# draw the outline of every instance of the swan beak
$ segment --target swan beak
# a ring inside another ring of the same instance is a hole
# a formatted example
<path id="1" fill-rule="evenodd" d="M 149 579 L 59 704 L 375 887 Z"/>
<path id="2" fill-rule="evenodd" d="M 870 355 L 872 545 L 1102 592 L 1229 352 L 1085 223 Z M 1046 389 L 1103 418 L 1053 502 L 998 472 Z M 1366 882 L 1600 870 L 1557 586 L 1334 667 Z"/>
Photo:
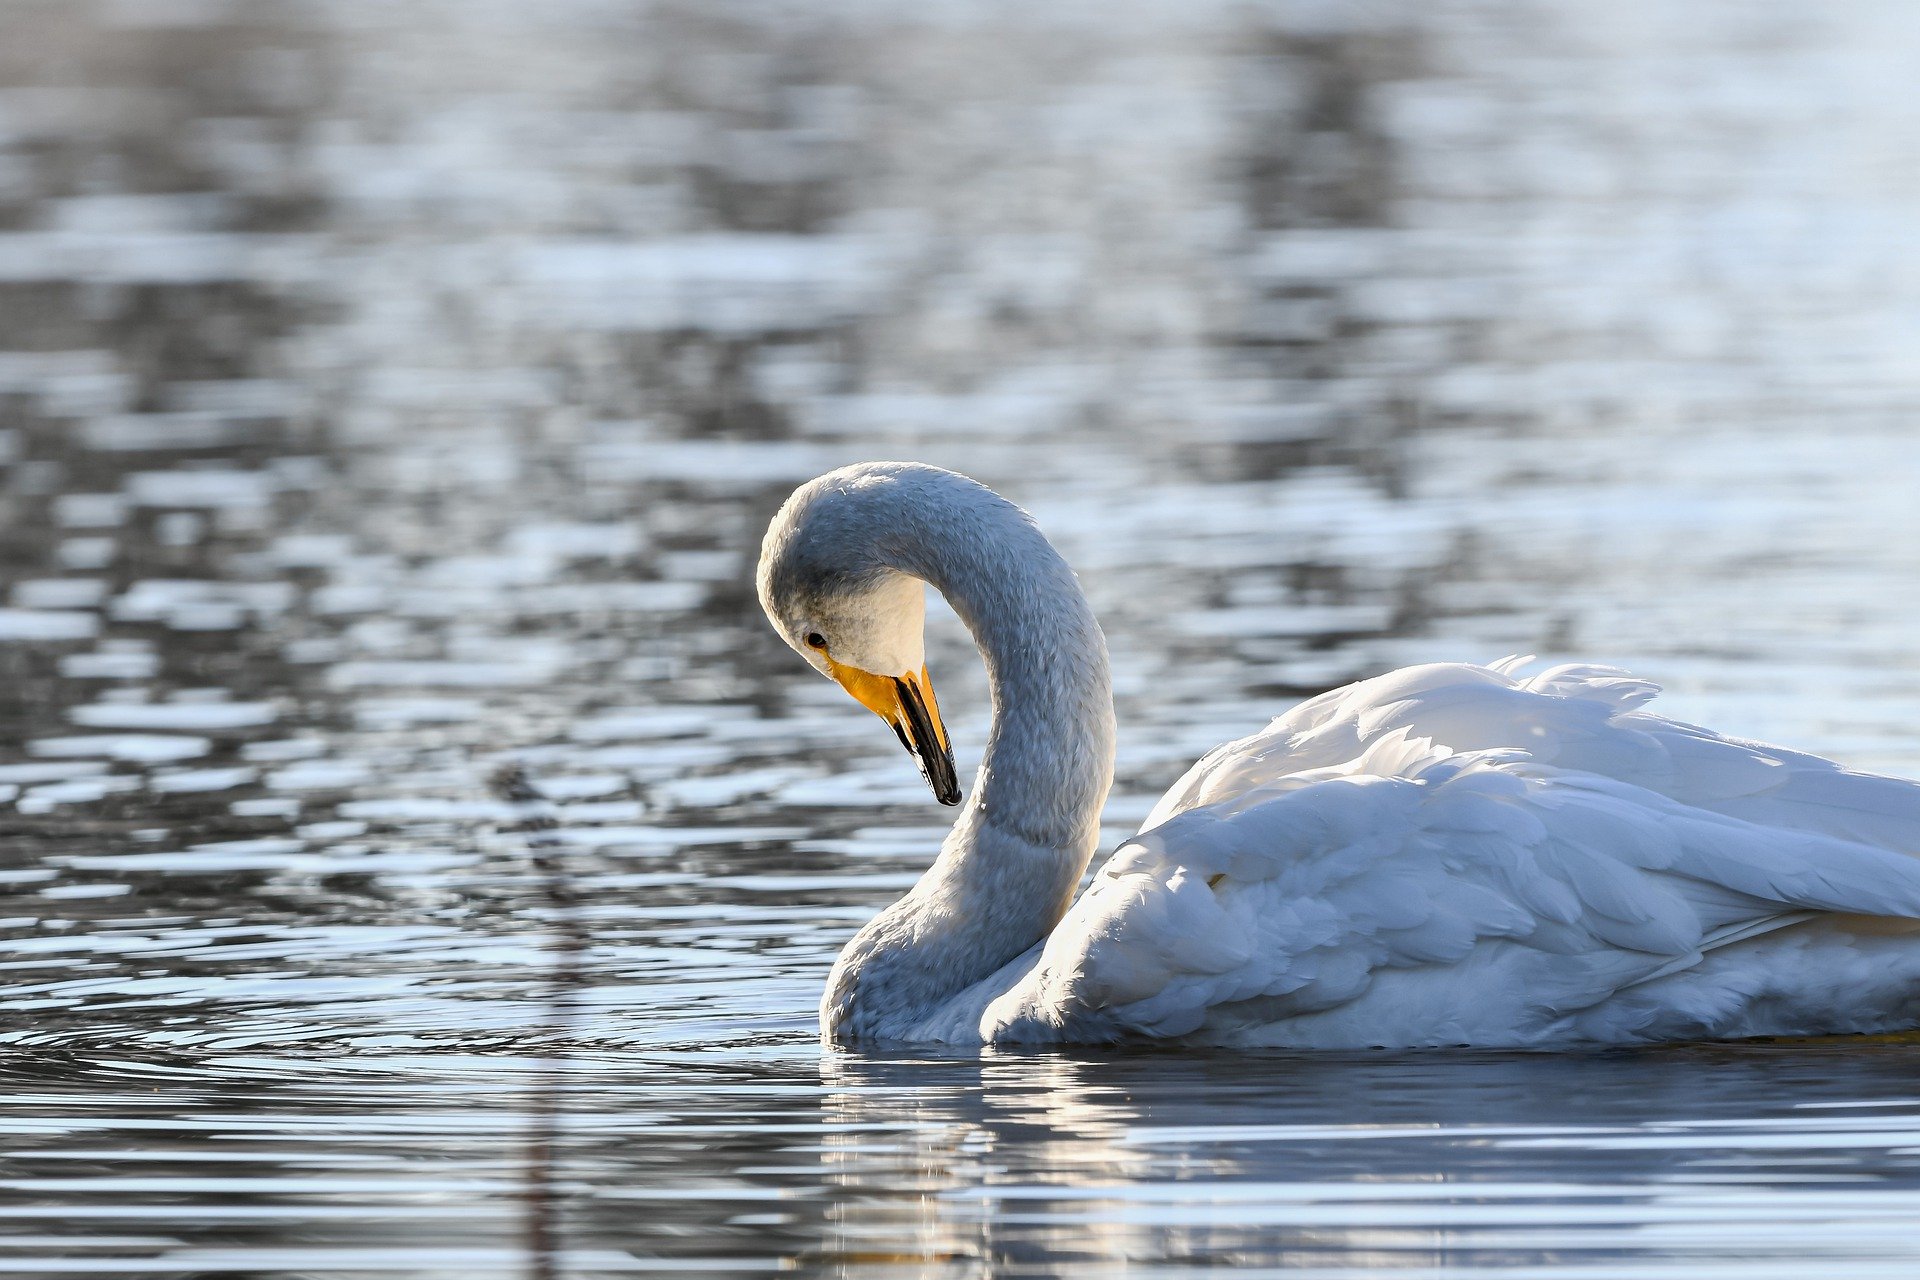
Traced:
<path id="1" fill-rule="evenodd" d="M 961 797 L 953 754 L 926 668 L 897 677 L 880 676 L 827 659 L 830 673 L 855 699 L 887 721 L 915 761 L 938 801 L 944 805 L 957 805 Z"/>

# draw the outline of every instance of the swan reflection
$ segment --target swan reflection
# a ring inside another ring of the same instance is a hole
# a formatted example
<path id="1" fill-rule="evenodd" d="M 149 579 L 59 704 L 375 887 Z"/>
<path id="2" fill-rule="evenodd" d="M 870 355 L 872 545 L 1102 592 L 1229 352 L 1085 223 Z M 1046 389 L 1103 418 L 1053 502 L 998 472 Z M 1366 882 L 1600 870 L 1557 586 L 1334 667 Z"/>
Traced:
<path id="1" fill-rule="evenodd" d="M 975 1059 L 830 1055 L 823 1057 L 823 1175 L 828 1191 L 821 1256 L 805 1260 L 835 1275 L 953 1276 L 1036 1268 L 1048 1274 L 1109 1273 L 1122 1263 L 1210 1258 L 1277 1272 L 1407 1271 L 1745 1255 L 1757 1263 L 1805 1256 L 1810 1240 L 1779 1223 L 1861 1213 L 1873 1199 L 1911 1206 L 1920 1178 L 1912 1141 L 1920 1110 L 1899 1055 L 1860 1044 L 1785 1048 L 1710 1048 L 1568 1056 L 1365 1057 L 993 1054 Z M 1843 1180 L 1822 1174 L 1820 1153 L 1837 1143 L 1883 1150 L 1883 1159 Z M 1815 1246 L 1857 1262 L 1861 1249 L 1901 1252 L 1895 1239 L 1836 1241 L 1829 1232 Z M 1754 1182 L 1769 1183 L 1768 1231 L 1755 1229 Z"/>

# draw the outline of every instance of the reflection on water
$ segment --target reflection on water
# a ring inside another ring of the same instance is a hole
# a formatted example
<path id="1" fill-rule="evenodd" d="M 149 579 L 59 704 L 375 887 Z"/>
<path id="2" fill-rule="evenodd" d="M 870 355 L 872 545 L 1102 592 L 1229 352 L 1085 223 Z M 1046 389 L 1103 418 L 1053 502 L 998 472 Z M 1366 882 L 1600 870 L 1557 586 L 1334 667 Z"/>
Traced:
<path id="1" fill-rule="evenodd" d="M 810 1030 L 819 981 L 846 934 L 926 865 L 944 822 L 888 736 L 776 645 L 747 581 L 760 529 L 791 485 L 850 459 L 906 455 L 965 469 L 1029 505 L 1082 573 L 1112 637 L 1122 728 L 1114 838 L 1196 754 L 1305 694 L 1404 661 L 1523 652 L 1625 661 L 1667 684 L 1673 712 L 1893 771 L 1920 772 L 1915 420 L 1916 29 L 1903 7 L 1316 5 L 782 6 L 563 0 L 536 6 L 21 0 L 0 43 L 0 967 L 1 1274 L 523 1275 L 548 1242 L 551 1273 L 1164 1274 L 1227 1262 L 1301 1275 L 1508 1268 L 1521 1275 L 1908 1275 L 1919 1141 L 1910 1046 L 1757 1047 L 1557 1058 L 1011 1057 L 926 1061 L 820 1055 Z M 984 686 L 951 616 L 935 612 L 931 656 L 963 763 L 985 736 Z M 529 772 L 551 831 L 489 785 L 503 763 Z M 578 981 L 557 1018 L 554 967 L 578 939 Z"/>
<path id="2" fill-rule="evenodd" d="M 551 1191 L 561 1229 L 554 1274 L 802 1272 L 837 1275 L 1107 1275 L 1118 1265 L 1169 1275 L 1228 1261 L 1255 1274 L 1470 1273 L 1611 1277 L 1695 1275 L 1705 1265 L 1761 1276 L 1911 1274 L 1913 1201 L 1920 1192 L 1920 1109 L 1906 1048 L 1699 1049 L 1586 1056 L 1019 1055 L 970 1060 L 826 1056 L 792 1043 L 749 1052 L 580 1055 L 566 1066 L 569 1114 Z M 286 1054 L 154 1059 L 39 1059 L 10 1068 L 0 1268 L 32 1273 L 524 1275 L 526 1062 L 507 1055 L 366 1054 L 324 1063 Z"/>
<path id="3" fill-rule="evenodd" d="M 1101 1259 L 1143 1260 L 1151 1274 L 1227 1258 L 1239 1269 L 1312 1276 L 1366 1267 L 1402 1274 L 1493 1269 L 1610 1276 L 1686 1274 L 1706 1260 L 1750 1274 L 1791 1274 L 1772 1256 L 1786 1244 L 1800 1273 L 1895 1274 L 1910 1265 L 1916 1107 L 1907 1054 L 1694 1051 L 1591 1057 L 1268 1058 L 1169 1056 L 957 1062 L 834 1060 L 827 1068 L 825 1168 L 835 1194 L 823 1260 L 851 1269 L 864 1257 L 891 1250 L 936 1273 L 978 1267 L 1099 1272 Z"/>

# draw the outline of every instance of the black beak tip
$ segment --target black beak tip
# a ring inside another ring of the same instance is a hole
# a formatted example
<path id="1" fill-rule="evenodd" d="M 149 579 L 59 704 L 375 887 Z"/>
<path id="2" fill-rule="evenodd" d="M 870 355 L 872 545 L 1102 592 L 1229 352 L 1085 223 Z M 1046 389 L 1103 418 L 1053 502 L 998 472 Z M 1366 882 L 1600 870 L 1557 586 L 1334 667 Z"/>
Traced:
<path id="1" fill-rule="evenodd" d="M 944 750 L 930 756 L 916 754 L 924 780 L 928 783 L 937 801 L 944 806 L 954 806 L 960 804 L 961 796 L 955 763 L 950 750 Z"/>
<path id="2" fill-rule="evenodd" d="M 896 678 L 895 685 L 902 713 L 899 719 L 890 721 L 897 737 L 911 754 L 938 802 L 945 806 L 956 806 L 962 799 L 953 753 L 916 686 L 905 678 Z"/>

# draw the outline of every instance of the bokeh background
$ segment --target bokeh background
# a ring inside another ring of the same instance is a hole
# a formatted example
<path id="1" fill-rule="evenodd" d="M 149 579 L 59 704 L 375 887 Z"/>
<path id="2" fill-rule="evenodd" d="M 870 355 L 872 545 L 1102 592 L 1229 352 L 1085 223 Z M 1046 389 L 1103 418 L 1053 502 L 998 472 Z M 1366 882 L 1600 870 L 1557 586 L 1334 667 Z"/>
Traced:
<path id="1" fill-rule="evenodd" d="M 1920 1178 L 1911 1048 L 1701 1050 L 1582 1059 L 1310 1060 L 1218 1056 L 1001 1055 L 949 1062 L 821 1055 L 812 1004 L 839 942 L 930 860 L 945 821 L 887 732 L 778 644 L 757 613 L 750 577 L 761 529 L 794 484 L 849 460 L 911 457 L 965 470 L 1029 507 L 1082 575 L 1112 644 L 1123 732 L 1109 846 L 1198 753 L 1322 689 L 1405 662 L 1527 654 L 1621 663 L 1666 685 L 1668 712 L 1892 772 L 1920 772 L 1920 21 L 1909 3 L 1119 0 L 816 0 L 0 0 L 0 1074 L 0 1272 L 294 1276 L 808 1271 L 850 1275 L 1173 1274 L 1223 1261 L 1311 1276 L 1514 1269 L 1552 1276 L 1913 1275 Z M 934 612 L 931 658 L 965 771 L 985 735 L 984 682 L 952 616 Z M 559 830 L 531 848 L 487 778 L 519 762 L 555 804 Z"/>

